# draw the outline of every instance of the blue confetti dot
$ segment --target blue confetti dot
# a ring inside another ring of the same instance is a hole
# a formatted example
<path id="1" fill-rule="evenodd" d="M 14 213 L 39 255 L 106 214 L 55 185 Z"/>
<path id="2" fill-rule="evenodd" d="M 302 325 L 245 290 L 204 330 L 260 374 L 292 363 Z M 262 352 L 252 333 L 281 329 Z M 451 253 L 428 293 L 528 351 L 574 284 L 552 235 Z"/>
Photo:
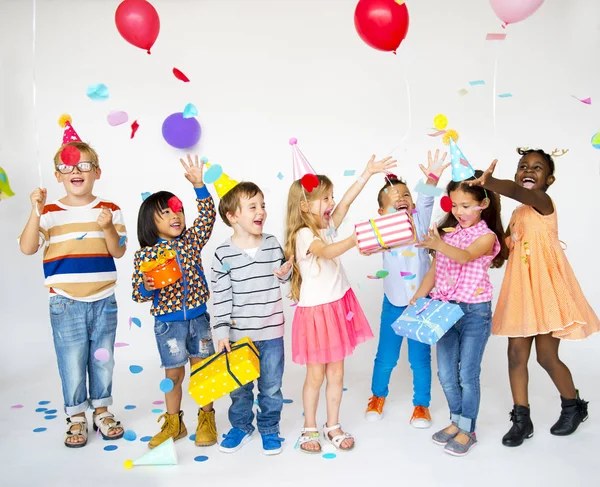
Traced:
<path id="1" fill-rule="evenodd" d="M 258 401 L 259 400 L 255 399 L 253 404 L 257 406 L 258 406 Z"/>
<path id="2" fill-rule="evenodd" d="M 35 428 L 33 431 L 34 433 L 43 432 L 47 430 L 47 428 L 43 427 L 38 427 L 40 428 Z"/>
<path id="3" fill-rule="evenodd" d="M 193 434 L 189 436 L 189 438 L 191 441 L 195 441 L 196 437 L 196 436 L 197 435 Z"/>
<path id="4" fill-rule="evenodd" d="M 145 437 L 141 437 L 140 440 L 142 442 L 148 442 L 153 438 L 150 436 L 143 436 Z"/>
<path id="5" fill-rule="evenodd" d="M 137 408 L 136 407 L 135 405 L 126 405 L 124 408 L 124 409 L 128 410 L 132 410 Z"/>
<path id="6" fill-rule="evenodd" d="M 39 401 L 38 405 L 45 405 L 50 404 L 51 401 L 47 400 L 46 400 Z"/>
<path id="7" fill-rule="evenodd" d="M 106 451 L 114 451 L 118 449 L 118 446 L 116 445 L 107 445 L 109 446 L 105 446 L 104 449 Z"/>
<path id="8" fill-rule="evenodd" d="M 208 457 L 206 456 L 197 456 L 193 459 L 197 462 L 203 462 L 208 460 Z"/>
<path id="9" fill-rule="evenodd" d="M 334 453 L 326 453 L 322 455 L 323 458 L 328 459 L 332 459 L 336 458 L 336 454 Z"/>
<path id="10" fill-rule="evenodd" d="M 230 264 L 226 263 L 225 262 L 222 266 L 222 270 L 225 272 L 229 272 L 231 268 Z"/>
<path id="11" fill-rule="evenodd" d="M 137 374 L 143 371 L 143 367 L 142 367 L 138 365 L 131 365 L 129 368 L 130 372 L 134 374 Z"/>
<path id="12" fill-rule="evenodd" d="M 47 411 L 47 408 L 38 408 L 34 411 L 37 412 L 43 412 Z"/>
<path id="13" fill-rule="evenodd" d="M 132 430 L 126 430 L 124 433 L 123 438 L 128 441 L 135 441 L 137 437 L 136 433 Z"/>
<path id="14" fill-rule="evenodd" d="M 142 324 L 140 319 L 135 317 L 130 318 L 130 320 L 131 324 L 134 324 L 140 328 L 141 328 Z"/>
<path id="15" fill-rule="evenodd" d="M 152 409 L 151 413 L 159 414 L 163 412 L 163 409 L 155 408 L 157 409 Z"/>
<path id="16" fill-rule="evenodd" d="M 343 388 L 343 390 L 344 392 L 348 390 L 347 388 Z"/>
<path id="17" fill-rule="evenodd" d="M 151 197 L 151 193 L 149 192 L 145 192 L 141 193 L 142 200 L 145 201 L 150 195 Z"/>
<path id="18" fill-rule="evenodd" d="M 173 390 L 174 384 L 172 380 L 168 378 L 166 378 L 160 381 L 160 389 L 162 392 L 167 393 Z"/>
<path id="19" fill-rule="evenodd" d="M 49 415 L 56 414 L 57 412 L 57 410 L 55 409 L 50 409 L 46 410 L 45 414 Z"/>
<path id="20" fill-rule="evenodd" d="M 294 403 L 293 402 L 293 400 L 289 399 L 283 399 L 283 403 L 286 404 Z"/>
<path id="21" fill-rule="evenodd" d="M 284 176 L 280 171 L 277 175 L 277 176 L 279 180 L 283 180 Z"/>
<path id="22" fill-rule="evenodd" d="M 219 179 L 223 173 L 222 167 L 217 164 L 213 164 L 204 174 L 204 182 L 208 184 L 212 184 L 213 183 Z"/>
<path id="23" fill-rule="evenodd" d="M 44 419 L 49 420 L 55 419 L 58 417 L 55 415 L 48 415 L 44 417 Z"/>
<path id="24" fill-rule="evenodd" d="M 124 235 L 120 237 L 119 242 L 119 246 L 123 246 L 125 245 L 127 241 L 127 237 Z"/>

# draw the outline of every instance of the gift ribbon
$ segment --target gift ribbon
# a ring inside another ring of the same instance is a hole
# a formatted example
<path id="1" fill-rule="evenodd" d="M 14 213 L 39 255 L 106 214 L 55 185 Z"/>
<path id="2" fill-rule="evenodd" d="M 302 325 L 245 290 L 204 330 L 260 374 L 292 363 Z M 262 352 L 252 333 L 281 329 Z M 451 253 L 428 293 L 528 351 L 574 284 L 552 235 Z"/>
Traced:
<path id="1" fill-rule="evenodd" d="M 376 237 L 378 241 L 379 246 L 382 248 L 387 249 L 387 247 L 380 233 L 374 220 L 370 218 L 369 222 Z"/>
<path id="2" fill-rule="evenodd" d="M 176 258 L 176 252 L 173 250 L 167 250 L 162 248 L 157 251 L 157 259 L 150 261 L 142 262 L 140 266 L 140 270 L 143 274 L 149 272 L 175 258 Z"/>
<path id="3" fill-rule="evenodd" d="M 439 340 L 445 333 L 441 326 L 432 322 L 426 318 L 421 319 L 425 326 L 432 330 L 432 332 L 436 334 Z M 433 301 L 431 298 L 422 308 L 417 311 L 416 315 L 418 315 L 424 311 L 430 306 Z M 450 303 L 442 301 L 430 314 L 429 316 L 431 316 L 437 312 L 441 308 L 445 305 Z M 420 325 L 416 332 L 417 336 L 420 329 L 423 325 Z"/>
<path id="4" fill-rule="evenodd" d="M 213 363 L 217 360 L 222 356 L 225 355 L 227 371 L 234 380 L 241 388 L 243 385 L 231 370 L 228 358 L 228 354 L 227 350 L 223 350 L 223 351 L 217 354 L 210 360 L 193 372 L 191 373 L 190 377 L 202 370 Z M 248 347 L 255 355 L 260 360 L 260 355 L 254 348 L 250 343 L 243 343 L 241 344 L 235 344 L 230 347 L 231 352 L 240 349 L 244 347 Z"/>

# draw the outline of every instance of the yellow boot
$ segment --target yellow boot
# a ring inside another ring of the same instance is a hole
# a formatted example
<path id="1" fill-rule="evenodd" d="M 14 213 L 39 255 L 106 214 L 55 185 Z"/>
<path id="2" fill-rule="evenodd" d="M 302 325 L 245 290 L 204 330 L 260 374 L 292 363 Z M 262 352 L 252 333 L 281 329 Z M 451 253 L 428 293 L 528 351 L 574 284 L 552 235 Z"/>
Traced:
<path id="1" fill-rule="evenodd" d="M 164 422 L 161 427 L 161 431 L 154 436 L 150 441 L 148 445 L 150 449 L 151 449 L 161 444 L 169 438 L 171 438 L 175 441 L 179 439 L 184 438 L 187 434 L 187 430 L 185 425 L 183 422 L 183 411 L 181 411 L 177 414 L 163 414 L 158 418 L 157 422 L 164 418 Z"/>
<path id="2" fill-rule="evenodd" d="M 214 445 L 217 441 L 217 432 L 215 418 L 215 411 L 206 412 L 199 408 L 198 415 L 198 424 L 195 436 L 195 446 L 209 446 Z"/>

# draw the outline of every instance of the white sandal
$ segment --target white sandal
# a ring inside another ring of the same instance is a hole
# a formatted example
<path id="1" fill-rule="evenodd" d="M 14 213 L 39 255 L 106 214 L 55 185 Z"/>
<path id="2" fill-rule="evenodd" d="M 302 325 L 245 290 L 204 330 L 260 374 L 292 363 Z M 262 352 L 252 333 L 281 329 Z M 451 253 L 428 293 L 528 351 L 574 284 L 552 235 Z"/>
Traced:
<path id="1" fill-rule="evenodd" d="M 339 450 L 345 452 L 353 450 L 355 446 L 355 440 L 353 436 L 349 433 L 345 432 L 341 435 L 334 436 L 333 438 L 330 438 L 329 433 L 334 430 L 341 429 L 341 425 L 339 423 L 329 427 L 325 424 L 323 427 L 323 435 L 325 439 Z M 344 448 L 341 446 L 342 442 L 347 439 L 352 439 L 353 441 L 352 446 L 348 448 Z"/>
<path id="2" fill-rule="evenodd" d="M 306 427 L 301 430 L 301 436 L 298 438 L 297 445 L 302 452 L 310 454 L 320 454 L 322 451 L 321 443 L 320 439 L 320 435 L 317 428 Z M 319 448 L 315 450 L 310 450 L 302 447 L 302 445 L 310 442 L 316 442 L 319 446 Z M 304 434 L 308 432 L 310 434 Z"/>
<path id="3" fill-rule="evenodd" d="M 87 420 L 85 416 L 73 416 L 66 418 L 67 428 L 64 439 L 64 445 L 69 448 L 79 448 L 83 447 L 87 444 L 88 434 Z M 66 440 L 73 438 L 79 436 L 84 438 L 84 442 L 70 442 Z M 71 428 L 76 425 L 80 427 L 79 431 L 71 431 Z"/>
<path id="4" fill-rule="evenodd" d="M 97 415 L 95 413 L 93 416 L 93 428 L 95 432 L 99 429 L 102 436 L 105 440 L 116 440 L 122 438 L 124 434 L 124 430 L 121 425 L 121 421 L 115 421 L 110 423 L 106 423 L 105 420 L 109 418 L 114 420 L 114 416 L 110 411 L 106 411 Z M 121 428 L 122 430 L 120 434 L 114 435 L 109 435 L 110 431 L 117 428 Z"/>

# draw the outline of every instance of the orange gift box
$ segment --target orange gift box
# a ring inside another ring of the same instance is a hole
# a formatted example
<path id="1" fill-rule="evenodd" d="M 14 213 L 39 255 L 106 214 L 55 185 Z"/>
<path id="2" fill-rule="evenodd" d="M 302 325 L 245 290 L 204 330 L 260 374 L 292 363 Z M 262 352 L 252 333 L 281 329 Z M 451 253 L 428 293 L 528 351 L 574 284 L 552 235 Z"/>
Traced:
<path id="1" fill-rule="evenodd" d="M 159 249 L 155 260 L 143 262 L 140 266 L 140 271 L 154 279 L 154 283 L 156 290 L 172 284 L 177 281 L 182 277 L 182 273 L 176 258 L 176 252 L 172 250 Z"/>

